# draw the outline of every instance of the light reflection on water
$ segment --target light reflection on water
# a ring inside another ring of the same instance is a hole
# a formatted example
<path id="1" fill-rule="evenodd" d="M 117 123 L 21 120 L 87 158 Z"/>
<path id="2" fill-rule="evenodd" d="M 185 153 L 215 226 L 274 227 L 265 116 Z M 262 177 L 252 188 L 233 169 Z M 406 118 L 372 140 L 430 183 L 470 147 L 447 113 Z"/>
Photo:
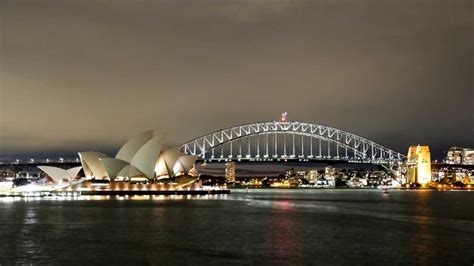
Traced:
<path id="1" fill-rule="evenodd" d="M 219 199 L 223 200 L 227 199 L 228 194 L 223 194 L 219 195 L 215 194 L 210 194 L 208 195 L 128 195 L 120 196 L 98 195 L 92 195 L 70 196 L 59 196 L 37 197 L 0 197 L 0 203 L 19 202 L 44 201 L 91 201 L 124 200 L 185 200 L 214 200 Z"/>
<path id="2" fill-rule="evenodd" d="M 93 196 L 42 198 L 0 198 L 0 264 L 155 264 L 297 264 L 455 264 L 468 265 L 474 261 L 474 210 L 472 205 L 474 193 L 465 192 L 395 191 L 385 194 L 372 190 L 271 190 L 235 190 L 231 195 L 215 195 L 125 196 L 121 197 Z"/>

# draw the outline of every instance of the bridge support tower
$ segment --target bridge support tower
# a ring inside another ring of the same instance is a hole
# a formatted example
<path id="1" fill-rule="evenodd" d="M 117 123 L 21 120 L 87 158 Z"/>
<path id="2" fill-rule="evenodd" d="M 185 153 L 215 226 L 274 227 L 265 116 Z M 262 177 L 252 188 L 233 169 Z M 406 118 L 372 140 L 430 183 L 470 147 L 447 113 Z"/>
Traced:
<path id="1" fill-rule="evenodd" d="M 431 181 L 431 164 L 430 151 L 428 145 L 413 145 L 409 147 L 407 159 L 407 164 L 406 179 L 407 183 L 418 183 L 423 186 L 427 184 L 427 183 Z"/>

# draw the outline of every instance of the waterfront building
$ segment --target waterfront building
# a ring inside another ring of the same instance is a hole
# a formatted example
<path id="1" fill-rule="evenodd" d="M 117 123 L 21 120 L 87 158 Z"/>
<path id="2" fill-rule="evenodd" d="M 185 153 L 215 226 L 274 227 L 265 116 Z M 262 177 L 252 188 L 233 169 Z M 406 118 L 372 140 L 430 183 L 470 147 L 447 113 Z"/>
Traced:
<path id="1" fill-rule="evenodd" d="M 193 180 L 197 180 L 195 173 L 191 174 L 194 164 L 198 156 L 184 155 L 180 154 L 177 147 L 170 148 L 163 151 L 161 142 L 153 131 L 146 131 L 136 136 L 122 146 L 115 157 L 110 157 L 104 154 L 97 152 L 79 152 L 80 161 L 82 166 L 72 168 L 67 170 L 50 166 L 38 166 L 39 169 L 48 175 L 54 184 L 60 184 L 64 181 L 72 183 L 82 168 L 85 176 L 85 180 L 106 181 L 147 182 L 164 178 L 175 179 L 180 176 L 191 176 Z M 188 180 L 181 179 L 185 183 L 189 183 Z"/>
<path id="2" fill-rule="evenodd" d="M 225 164 L 225 179 L 229 182 L 234 183 L 235 181 L 235 169 L 236 171 L 235 163 L 234 161 L 230 161 Z"/>
<path id="3" fill-rule="evenodd" d="M 178 147 L 172 147 L 162 151 L 162 144 L 159 137 L 151 130 L 142 133 L 136 136 L 123 145 L 114 158 L 101 153 L 93 152 L 80 152 L 79 154 L 81 163 L 86 177 L 97 179 L 106 179 L 113 181 L 117 178 L 121 179 L 144 178 L 149 180 L 169 178 L 173 178 L 180 175 L 188 175 L 192 168 L 198 156 L 186 155 L 180 154 Z"/>
<path id="4" fill-rule="evenodd" d="M 194 170 L 194 163 L 199 156 L 180 154 L 178 146 L 163 150 L 161 142 L 153 131 L 147 131 L 136 136 L 123 145 L 115 157 L 110 157 L 105 154 L 91 151 L 79 153 L 81 166 L 64 169 L 48 165 L 40 165 L 34 168 L 39 169 L 46 174 L 47 178 L 39 178 L 32 180 L 26 180 L 30 172 L 26 172 L 25 184 L 14 186 L 10 189 L 10 185 L 1 188 L 2 191 L 20 195 L 30 193 L 60 193 L 78 193 L 86 195 L 117 195 L 132 194 L 149 195 L 163 193 L 174 193 L 178 190 L 188 191 L 193 190 L 196 194 L 202 187 Z M 82 168 L 85 177 L 78 176 Z M 165 178 L 169 179 L 165 183 L 157 180 Z"/>
<path id="5" fill-rule="evenodd" d="M 426 185 L 427 183 L 431 181 L 431 160 L 429 147 L 426 145 L 413 145 L 409 147 L 407 159 L 407 168 L 406 179 L 408 183 L 418 183 L 422 185 Z"/>

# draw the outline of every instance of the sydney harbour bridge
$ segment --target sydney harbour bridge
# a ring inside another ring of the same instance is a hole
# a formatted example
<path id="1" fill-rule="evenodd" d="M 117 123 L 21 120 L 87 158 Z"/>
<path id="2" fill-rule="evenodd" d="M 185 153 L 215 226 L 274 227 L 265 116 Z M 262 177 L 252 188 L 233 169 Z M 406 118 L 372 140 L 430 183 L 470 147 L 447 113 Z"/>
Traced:
<path id="1" fill-rule="evenodd" d="M 405 156 L 388 148 L 355 134 L 335 128 L 317 124 L 286 120 L 251 123 L 235 126 L 215 131 L 199 137 L 169 150 L 177 153 L 176 156 L 193 155 L 193 158 L 206 162 L 217 162 L 236 161 L 259 162 L 298 161 L 305 162 L 332 162 L 372 164 L 381 166 L 386 170 L 396 179 L 400 179 L 400 172 L 404 167 Z M 60 167 L 67 162 L 71 168 L 80 164 L 78 160 L 65 162 L 60 160 L 59 162 L 51 161 L 31 161 L 27 163 L 17 163 L 5 165 L 10 172 L 26 172 L 28 177 L 28 172 L 32 171 L 31 167 L 39 164 Z M 147 150 L 147 154 L 153 157 L 154 149 Z M 142 133 L 139 138 L 130 140 L 132 144 L 141 139 Z M 157 155 L 170 153 L 166 151 L 161 153 Z"/>
<path id="2" fill-rule="evenodd" d="M 293 121 L 269 121 L 239 125 L 215 131 L 187 142 L 180 146 L 180 151 L 185 154 L 199 156 L 200 160 L 209 161 L 227 161 L 231 160 L 242 161 L 277 161 L 286 160 L 313 161 L 343 161 L 351 163 L 367 163 L 394 166 L 399 164 L 405 156 L 381 145 L 355 134 L 331 127 L 316 124 Z"/>

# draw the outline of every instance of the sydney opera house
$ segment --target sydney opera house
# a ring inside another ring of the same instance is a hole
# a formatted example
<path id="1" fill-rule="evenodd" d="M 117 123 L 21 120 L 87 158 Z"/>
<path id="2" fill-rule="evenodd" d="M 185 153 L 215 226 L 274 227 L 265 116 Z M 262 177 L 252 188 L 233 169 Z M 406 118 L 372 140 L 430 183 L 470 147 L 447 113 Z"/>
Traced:
<path id="1" fill-rule="evenodd" d="M 163 149 L 159 137 L 150 130 L 137 135 L 122 146 L 114 158 L 98 152 L 79 152 L 81 166 L 69 169 L 65 169 L 49 166 L 37 166 L 48 175 L 54 184 L 52 188 L 57 191 L 79 191 L 85 194 L 117 194 L 130 192 L 147 194 L 156 191 L 198 190 L 200 186 L 194 164 L 198 157 L 196 156 L 180 154 L 178 147 Z M 79 171 L 83 170 L 85 178 L 78 178 Z"/>

